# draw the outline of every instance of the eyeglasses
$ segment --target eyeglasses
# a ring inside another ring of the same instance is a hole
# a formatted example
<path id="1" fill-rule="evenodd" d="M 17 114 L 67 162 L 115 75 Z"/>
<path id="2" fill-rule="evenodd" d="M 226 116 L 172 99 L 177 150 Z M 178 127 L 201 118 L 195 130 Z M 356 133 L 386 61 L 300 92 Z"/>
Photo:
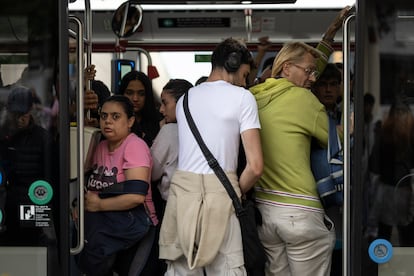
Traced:
<path id="1" fill-rule="evenodd" d="M 319 76 L 319 72 L 317 70 L 308 68 L 305 68 L 296 64 L 292 63 L 292 65 L 303 70 L 308 77 L 311 76 L 315 78 L 317 78 Z"/>

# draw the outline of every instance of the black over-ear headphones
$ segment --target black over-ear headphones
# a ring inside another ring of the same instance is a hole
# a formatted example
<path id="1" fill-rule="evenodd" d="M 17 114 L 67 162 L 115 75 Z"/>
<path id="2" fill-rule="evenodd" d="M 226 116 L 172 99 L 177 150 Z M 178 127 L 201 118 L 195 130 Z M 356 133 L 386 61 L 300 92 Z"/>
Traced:
<path id="1" fill-rule="evenodd" d="M 224 67 L 227 72 L 232 73 L 237 71 L 241 65 L 241 53 L 239 52 L 231 52 L 228 56 L 224 64 Z"/>

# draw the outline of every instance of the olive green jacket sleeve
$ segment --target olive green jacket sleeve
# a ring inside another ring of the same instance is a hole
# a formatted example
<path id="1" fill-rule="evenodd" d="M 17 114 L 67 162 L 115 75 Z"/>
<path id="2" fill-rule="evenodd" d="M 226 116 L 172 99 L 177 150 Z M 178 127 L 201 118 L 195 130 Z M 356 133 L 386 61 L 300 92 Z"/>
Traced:
<path id="1" fill-rule="evenodd" d="M 321 56 L 317 61 L 316 63 L 317 69 L 320 75 L 323 72 L 328 62 L 330 56 L 333 52 L 334 50 L 331 45 L 327 42 L 323 40 L 321 40 L 318 44 L 316 48 L 316 49 L 320 51 L 321 55 Z"/>

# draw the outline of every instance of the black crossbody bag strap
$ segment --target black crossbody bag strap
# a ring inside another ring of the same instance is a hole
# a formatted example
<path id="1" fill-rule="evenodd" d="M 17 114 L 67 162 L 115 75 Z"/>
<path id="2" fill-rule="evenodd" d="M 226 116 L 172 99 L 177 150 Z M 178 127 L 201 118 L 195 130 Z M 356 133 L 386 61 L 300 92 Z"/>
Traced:
<path id="1" fill-rule="evenodd" d="M 207 161 L 209 166 L 212 168 L 216 175 L 222 183 L 230 197 L 233 203 L 236 213 L 238 217 L 244 214 L 244 210 L 238 197 L 230 181 L 218 162 L 207 147 L 202 138 L 193 119 L 189 110 L 188 101 L 188 93 L 185 93 L 183 101 L 184 112 L 189 126 Z"/>

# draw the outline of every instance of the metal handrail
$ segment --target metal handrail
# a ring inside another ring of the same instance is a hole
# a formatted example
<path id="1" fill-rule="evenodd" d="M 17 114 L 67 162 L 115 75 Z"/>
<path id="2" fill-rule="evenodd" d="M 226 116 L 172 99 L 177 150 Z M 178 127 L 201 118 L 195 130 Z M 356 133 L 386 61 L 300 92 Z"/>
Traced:
<path id="1" fill-rule="evenodd" d="M 84 109 L 83 111 L 84 104 L 83 93 L 81 93 L 83 86 L 84 79 L 83 78 L 83 58 L 84 54 L 83 45 L 83 33 L 82 24 L 81 20 L 74 16 L 69 16 L 69 20 L 77 24 L 78 29 L 78 33 L 76 38 L 77 44 L 77 59 L 78 63 L 77 86 L 77 144 L 77 171 L 78 173 L 77 182 L 79 190 L 78 199 L 78 225 L 77 229 L 78 239 L 77 246 L 69 250 L 72 255 L 79 254 L 83 250 L 84 244 L 84 174 Z"/>
<path id="2" fill-rule="evenodd" d="M 351 14 L 344 20 L 343 27 L 343 65 L 344 69 L 343 72 L 344 76 L 343 80 L 344 86 L 344 106 L 343 110 L 344 122 L 344 173 L 344 194 L 343 217 L 343 255 L 342 260 L 343 262 L 342 275 L 349 276 L 350 274 L 348 267 L 350 248 L 350 197 L 350 168 L 351 170 L 350 162 L 351 158 L 350 153 L 350 127 L 349 129 L 350 121 L 350 110 L 351 106 L 350 93 L 351 95 L 350 78 L 351 74 L 349 65 L 350 53 L 350 35 L 349 31 L 350 21 L 355 18 L 355 14 Z"/>

